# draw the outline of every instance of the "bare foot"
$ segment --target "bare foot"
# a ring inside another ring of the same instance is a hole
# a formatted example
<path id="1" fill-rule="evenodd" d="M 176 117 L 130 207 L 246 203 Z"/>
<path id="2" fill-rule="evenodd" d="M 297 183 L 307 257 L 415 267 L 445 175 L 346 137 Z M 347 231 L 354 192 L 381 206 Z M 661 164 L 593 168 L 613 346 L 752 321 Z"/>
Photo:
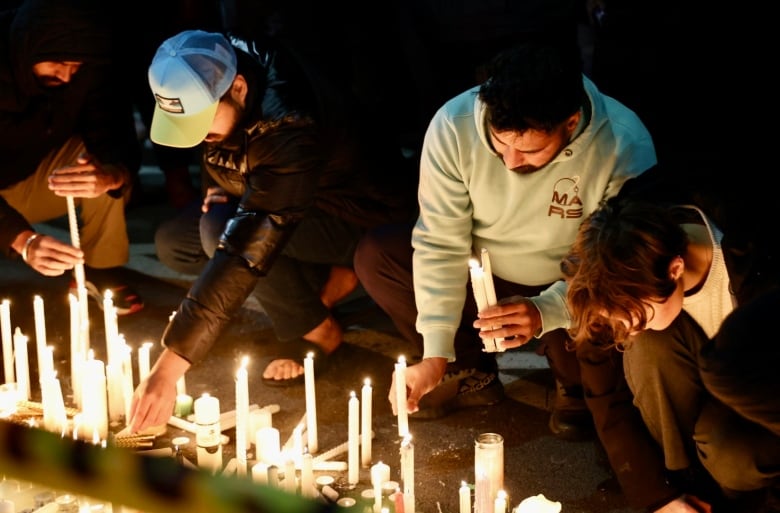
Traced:
<path id="1" fill-rule="evenodd" d="M 337 321 L 329 315 L 322 323 L 303 336 L 304 339 L 317 345 L 326 354 L 332 353 L 342 342 L 343 331 Z M 263 373 L 263 379 L 286 380 L 293 379 L 305 372 L 301 362 L 286 358 L 280 358 L 271 361 L 265 369 Z"/>
<path id="2" fill-rule="evenodd" d="M 338 266 L 332 266 L 330 272 L 328 279 L 324 285 L 320 295 L 320 299 L 325 306 L 330 309 L 339 301 L 349 295 L 357 287 L 358 279 L 354 270 L 348 267 Z"/>

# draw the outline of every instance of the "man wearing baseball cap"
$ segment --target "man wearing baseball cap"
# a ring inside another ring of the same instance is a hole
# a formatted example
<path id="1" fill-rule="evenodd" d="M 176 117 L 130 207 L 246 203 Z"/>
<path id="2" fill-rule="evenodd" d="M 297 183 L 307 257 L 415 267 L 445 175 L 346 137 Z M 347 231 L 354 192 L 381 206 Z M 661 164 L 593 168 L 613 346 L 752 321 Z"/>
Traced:
<path id="1" fill-rule="evenodd" d="M 164 350 L 149 377 L 138 386 L 132 406 L 132 431 L 166 422 L 175 402 L 176 382 L 190 366 L 202 360 L 249 294 L 255 294 L 272 323 L 275 334 L 285 349 L 263 370 L 263 382 L 273 387 L 303 383 L 302 358 L 315 351 L 318 371 L 341 343 L 343 331 L 329 310 L 357 287 L 357 279 L 351 268 L 354 249 L 365 229 L 380 224 L 412 219 L 415 194 L 377 187 L 377 180 L 398 173 L 395 164 L 401 157 L 397 147 L 374 148 L 393 141 L 374 137 L 367 152 L 368 130 L 359 130 L 352 99 L 296 53 L 270 39 L 246 40 L 218 33 L 193 30 L 179 33 L 161 44 L 149 68 L 149 82 L 156 104 L 150 135 L 153 142 L 174 147 L 191 147 L 202 143 L 204 176 L 210 186 L 195 222 L 185 214 L 160 228 L 156 236 L 158 253 L 163 261 L 176 268 L 199 269 L 199 275 L 163 333 Z M 209 260 L 196 263 L 204 253 Z"/>

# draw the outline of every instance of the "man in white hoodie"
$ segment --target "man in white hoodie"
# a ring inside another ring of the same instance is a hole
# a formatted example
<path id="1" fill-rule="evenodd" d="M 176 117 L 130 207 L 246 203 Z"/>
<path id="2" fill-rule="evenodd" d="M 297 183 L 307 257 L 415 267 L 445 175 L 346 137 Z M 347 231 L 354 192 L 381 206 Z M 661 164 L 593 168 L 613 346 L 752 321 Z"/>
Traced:
<path id="1" fill-rule="evenodd" d="M 509 49 L 495 58 L 487 81 L 447 101 L 435 114 L 424 137 L 418 193 L 419 216 L 414 226 L 387 226 L 371 232 L 362 239 L 355 256 L 355 269 L 365 289 L 393 321 L 403 336 L 421 345 L 423 360 L 406 368 L 407 406 L 412 418 L 435 418 L 462 407 L 492 404 L 504 397 L 493 352 L 484 352 L 481 337 L 503 339 L 498 350 L 513 349 L 538 338 L 556 378 L 559 392 L 549 426 L 559 438 L 579 439 L 592 435 L 590 416 L 583 400 L 578 364 L 573 352 L 566 351 L 568 315 L 559 264 L 573 240 L 581 221 L 606 198 L 615 195 L 625 181 L 656 164 L 655 150 L 649 132 L 634 112 L 601 92 L 583 73 L 581 54 L 577 46 L 535 41 Z M 499 306 L 478 312 L 469 283 L 469 260 L 484 249 L 489 252 Z M 496 329 L 475 330 L 478 315 Z M 394 387 L 388 396 L 396 412 Z"/>

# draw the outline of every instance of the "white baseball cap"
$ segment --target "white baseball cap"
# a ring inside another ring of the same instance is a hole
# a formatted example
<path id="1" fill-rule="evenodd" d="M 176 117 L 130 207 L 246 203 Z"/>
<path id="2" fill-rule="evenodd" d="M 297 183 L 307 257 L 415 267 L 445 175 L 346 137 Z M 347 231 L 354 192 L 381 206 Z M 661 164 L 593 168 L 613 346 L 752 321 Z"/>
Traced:
<path id="1" fill-rule="evenodd" d="M 236 75 L 236 56 L 232 46 L 223 34 L 189 29 L 169 38 L 160 45 L 149 68 L 148 78 L 156 103 L 150 130 L 150 139 L 157 144 L 174 147 L 185 148 L 196 146 L 205 138 L 211 128 L 220 98 L 228 91 Z"/>

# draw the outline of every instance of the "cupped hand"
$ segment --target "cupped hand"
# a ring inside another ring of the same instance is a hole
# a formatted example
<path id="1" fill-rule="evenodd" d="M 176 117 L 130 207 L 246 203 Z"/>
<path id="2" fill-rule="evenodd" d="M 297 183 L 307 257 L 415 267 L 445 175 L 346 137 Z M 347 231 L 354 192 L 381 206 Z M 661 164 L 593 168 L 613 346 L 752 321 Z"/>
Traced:
<path id="1" fill-rule="evenodd" d="M 501 343 L 504 349 L 509 349 L 519 347 L 529 342 L 542 327 L 541 314 L 531 300 L 522 296 L 514 296 L 504 299 L 497 305 L 487 307 L 478 313 L 478 319 L 474 321 L 473 326 L 479 330 L 479 336 L 484 339 L 504 339 Z"/>
<path id="2" fill-rule="evenodd" d="M 58 196 L 70 196 L 82 198 L 95 198 L 111 190 L 119 189 L 124 184 L 124 179 L 119 171 L 110 171 L 92 159 L 83 156 L 78 158 L 76 164 L 55 169 L 48 178 L 49 189 Z"/>

